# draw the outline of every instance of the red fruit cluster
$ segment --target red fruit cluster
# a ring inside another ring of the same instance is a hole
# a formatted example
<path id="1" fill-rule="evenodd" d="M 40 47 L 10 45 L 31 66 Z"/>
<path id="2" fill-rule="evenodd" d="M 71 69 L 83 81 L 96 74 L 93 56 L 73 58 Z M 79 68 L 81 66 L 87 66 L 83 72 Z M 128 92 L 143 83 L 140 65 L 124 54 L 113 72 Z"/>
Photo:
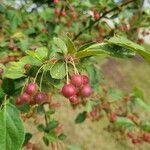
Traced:
<path id="1" fill-rule="evenodd" d="M 37 104 L 42 104 L 48 101 L 50 97 L 49 96 L 47 93 L 43 92 L 39 92 L 38 90 L 38 86 L 34 83 L 30 82 L 32 83 L 30 83 L 27 85 L 26 86 L 23 92 L 16 100 L 16 105 L 21 105 L 25 103 L 28 103 L 32 105 Z"/>
<path id="2" fill-rule="evenodd" d="M 78 104 L 80 102 L 79 97 L 88 97 L 92 94 L 92 90 L 89 84 L 89 79 L 86 75 L 82 75 L 76 74 L 72 76 L 71 75 L 70 82 L 69 84 L 65 84 L 62 89 L 62 91 L 61 91 L 63 95 L 64 96 L 70 100 L 71 104 Z"/>
<path id="3" fill-rule="evenodd" d="M 127 135 L 131 140 L 132 144 L 138 144 L 142 142 L 143 140 L 145 142 L 150 143 L 150 133 L 143 133 L 143 135 L 141 136 L 137 136 L 132 132 L 130 130 L 127 134 Z"/>

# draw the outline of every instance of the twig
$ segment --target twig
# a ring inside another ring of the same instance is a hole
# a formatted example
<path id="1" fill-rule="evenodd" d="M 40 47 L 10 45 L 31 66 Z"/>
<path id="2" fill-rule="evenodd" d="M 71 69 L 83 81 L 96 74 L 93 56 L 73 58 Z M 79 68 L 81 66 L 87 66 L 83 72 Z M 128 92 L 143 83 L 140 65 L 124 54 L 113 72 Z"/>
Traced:
<path id="1" fill-rule="evenodd" d="M 127 5 L 133 2 L 134 2 L 134 0 L 131 0 L 127 1 L 121 4 L 120 5 L 113 8 L 103 13 L 99 19 L 97 20 L 96 20 L 88 26 L 86 27 L 82 30 L 74 37 L 73 41 L 74 41 L 80 36 L 87 30 L 90 29 L 98 22 L 108 14 L 116 10 L 120 10 L 121 9 L 119 8 Z"/>

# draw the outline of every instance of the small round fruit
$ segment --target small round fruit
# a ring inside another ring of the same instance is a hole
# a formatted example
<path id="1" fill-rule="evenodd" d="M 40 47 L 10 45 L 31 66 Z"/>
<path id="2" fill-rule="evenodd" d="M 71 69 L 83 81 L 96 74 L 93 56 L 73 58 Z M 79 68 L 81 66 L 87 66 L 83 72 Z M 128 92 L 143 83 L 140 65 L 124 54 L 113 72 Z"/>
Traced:
<path id="1" fill-rule="evenodd" d="M 53 0 L 54 4 L 58 4 L 59 2 L 59 0 Z"/>
<path id="2" fill-rule="evenodd" d="M 79 103 L 80 102 L 77 96 L 78 95 L 73 95 L 73 96 L 69 98 L 69 102 L 70 100 L 71 104 L 75 104 L 74 105 Z"/>
<path id="3" fill-rule="evenodd" d="M 34 100 L 35 98 L 35 102 L 38 104 L 41 104 L 46 102 L 48 100 L 48 96 L 47 93 L 43 92 L 40 92 L 36 94 Z"/>
<path id="4" fill-rule="evenodd" d="M 17 97 L 16 101 L 16 105 L 20 105 L 24 103 L 22 102 L 20 97 Z"/>
<path id="5" fill-rule="evenodd" d="M 24 90 L 27 94 L 31 95 L 35 95 L 37 91 L 37 85 L 34 83 L 29 83 L 25 88 L 25 90 Z"/>
<path id="6" fill-rule="evenodd" d="M 4 71 L 3 68 L 0 67 L 0 75 L 2 75 Z"/>
<path id="7" fill-rule="evenodd" d="M 86 75 L 82 75 L 82 80 L 84 85 L 89 83 L 89 79 Z"/>
<path id="8" fill-rule="evenodd" d="M 60 107 L 62 105 L 58 102 L 53 103 L 49 104 L 49 108 L 51 109 L 55 109 Z"/>
<path id="9" fill-rule="evenodd" d="M 11 43 L 9 43 L 8 47 L 11 51 L 12 50 L 14 49 L 14 45 Z"/>
<path id="10" fill-rule="evenodd" d="M 139 139 L 132 139 L 132 144 L 137 144 L 141 143 L 141 140 Z"/>
<path id="11" fill-rule="evenodd" d="M 30 101 L 30 95 L 26 93 L 23 93 L 20 97 L 21 101 L 24 103 L 26 103 Z"/>
<path id="12" fill-rule="evenodd" d="M 149 142 L 150 144 L 150 133 L 143 133 L 143 139 L 145 142 Z"/>
<path id="13" fill-rule="evenodd" d="M 132 139 L 134 136 L 135 135 L 131 132 L 129 132 L 128 131 L 127 136 Z"/>
<path id="14" fill-rule="evenodd" d="M 66 12 L 64 8 L 61 12 L 61 16 L 65 17 L 66 16 Z"/>
<path id="15" fill-rule="evenodd" d="M 65 84 L 62 89 L 62 94 L 66 97 L 68 98 L 76 94 L 76 88 L 71 84 Z"/>
<path id="16" fill-rule="evenodd" d="M 71 77 L 71 84 L 73 84 L 75 86 L 81 86 L 83 84 L 83 80 L 81 75 L 74 75 L 72 76 Z"/>
<path id="17" fill-rule="evenodd" d="M 89 84 L 85 85 L 81 88 L 80 93 L 80 95 L 84 97 L 88 97 L 92 94 L 92 90 L 90 86 L 88 85 Z"/>

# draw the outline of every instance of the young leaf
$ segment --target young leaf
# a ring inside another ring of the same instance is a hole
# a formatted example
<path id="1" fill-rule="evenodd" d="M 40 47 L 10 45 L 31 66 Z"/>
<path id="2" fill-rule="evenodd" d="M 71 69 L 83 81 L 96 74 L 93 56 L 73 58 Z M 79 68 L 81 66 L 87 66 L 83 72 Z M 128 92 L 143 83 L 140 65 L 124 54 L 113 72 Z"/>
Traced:
<path id="1" fill-rule="evenodd" d="M 80 123 L 84 122 L 85 121 L 87 112 L 85 111 L 83 112 L 78 114 L 75 120 L 75 123 L 79 124 Z"/>
<path id="2" fill-rule="evenodd" d="M 62 53 L 67 54 L 67 47 L 64 41 L 59 38 L 54 38 L 53 41 L 54 39 L 54 43 L 57 47 Z"/>
<path id="3" fill-rule="evenodd" d="M 77 52 L 77 50 L 72 40 L 67 36 L 66 41 L 67 49 L 69 54 L 73 54 Z"/>
<path id="4" fill-rule="evenodd" d="M 7 105 L 6 103 L 0 112 L 0 144 L 0 148 L 3 150 L 20 150 L 24 140 L 24 136 L 25 136 L 23 124 L 20 118 L 19 113 L 16 107 L 13 105 L 9 103 Z"/>
<path id="5" fill-rule="evenodd" d="M 63 79 L 66 75 L 66 67 L 64 62 L 60 62 L 60 60 L 58 63 L 57 61 L 51 69 L 50 72 L 52 78 L 57 79 Z"/>

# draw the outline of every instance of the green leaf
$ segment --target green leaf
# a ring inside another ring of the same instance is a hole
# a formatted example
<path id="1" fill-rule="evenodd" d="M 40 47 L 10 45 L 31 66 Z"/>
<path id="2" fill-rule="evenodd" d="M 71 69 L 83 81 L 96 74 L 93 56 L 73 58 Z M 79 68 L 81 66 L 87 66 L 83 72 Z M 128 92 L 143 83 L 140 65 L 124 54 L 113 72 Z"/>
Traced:
<path id="1" fill-rule="evenodd" d="M 49 141 L 47 137 L 45 135 L 43 138 L 43 142 L 46 143 L 44 144 L 48 146 L 49 145 Z"/>
<path id="2" fill-rule="evenodd" d="M 150 122 L 145 122 L 147 121 L 143 122 L 140 126 L 144 131 L 149 132 L 150 132 Z"/>
<path id="3" fill-rule="evenodd" d="M 32 64 L 34 66 L 38 66 L 42 64 L 42 62 L 38 59 L 34 57 L 30 56 L 25 56 L 21 58 L 20 61 L 22 63 L 25 65 L 26 64 Z"/>
<path id="4" fill-rule="evenodd" d="M 64 41 L 59 38 L 54 38 L 53 41 L 54 39 L 54 43 L 56 46 L 62 53 L 67 54 L 68 50 L 67 52 L 67 47 Z"/>
<path id="5" fill-rule="evenodd" d="M 6 9 L 6 7 L 2 4 L 0 4 L 0 13 L 4 13 Z"/>
<path id="6" fill-rule="evenodd" d="M 90 83 L 93 89 L 94 88 L 96 90 L 98 90 L 97 86 L 99 86 L 100 81 L 101 77 L 100 70 L 96 68 L 93 64 L 89 64 L 91 65 L 86 65 L 85 67 L 88 74 L 90 78 Z"/>
<path id="7" fill-rule="evenodd" d="M 19 113 L 17 109 L 14 105 L 8 103 L 7 105 L 6 103 L 0 112 L 0 144 L 0 148 L 3 150 L 20 150 L 23 143 L 25 134 L 24 131 L 24 127 L 19 115 Z"/>
<path id="8" fill-rule="evenodd" d="M 115 37 L 113 37 L 108 40 L 107 42 L 110 44 L 114 44 L 130 50 L 137 53 L 143 57 L 144 59 L 150 63 L 150 52 L 144 49 L 145 48 L 141 46 L 123 37 L 119 36 Z"/>
<path id="9" fill-rule="evenodd" d="M 37 127 L 37 129 L 41 132 L 43 132 L 45 130 L 45 126 L 43 124 L 39 124 Z"/>
<path id="10" fill-rule="evenodd" d="M 18 109 L 23 112 L 27 112 L 26 113 L 30 111 L 30 107 L 29 104 L 26 103 L 18 106 L 17 107 Z"/>
<path id="11" fill-rule="evenodd" d="M 142 90 L 136 87 L 133 89 L 134 95 L 134 97 L 138 97 L 142 99 L 144 99 L 144 94 Z"/>
<path id="12" fill-rule="evenodd" d="M 58 63 L 57 61 L 51 69 L 50 72 L 52 78 L 57 79 L 63 79 L 66 75 L 66 67 L 64 62 L 58 61 Z"/>
<path id="13" fill-rule="evenodd" d="M 23 146 L 24 146 L 29 142 L 32 137 L 32 134 L 31 133 L 27 133 L 26 132 L 24 141 Z"/>
<path id="14" fill-rule="evenodd" d="M 87 112 L 85 111 L 83 112 L 78 114 L 75 120 L 75 123 L 79 124 L 80 123 L 84 122 L 85 121 Z"/>
<path id="15" fill-rule="evenodd" d="M 0 88 L 0 103 L 4 98 L 5 94 L 1 86 Z"/>
<path id="16" fill-rule="evenodd" d="M 53 133 L 52 132 L 47 134 L 46 133 L 45 138 L 50 142 L 55 142 L 57 140 L 57 136 Z"/>
<path id="17" fill-rule="evenodd" d="M 72 40 L 67 36 L 66 41 L 67 49 L 69 54 L 73 54 L 77 52 L 77 50 Z"/>
<path id="18" fill-rule="evenodd" d="M 39 105 L 37 108 L 37 113 L 41 115 L 44 113 L 44 106 L 43 105 Z"/>
<path id="19" fill-rule="evenodd" d="M 94 109 L 93 108 L 96 104 L 96 102 L 92 101 L 88 100 L 90 101 L 87 101 L 85 108 L 86 106 L 86 112 L 90 112 Z"/>
<path id="20" fill-rule="evenodd" d="M 112 124 L 119 126 L 125 126 L 129 127 L 134 126 L 134 124 L 130 119 L 123 117 L 117 117 L 117 120 Z"/>
<path id="21" fill-rule="evenodd" d="M 14 81 L 11 79 L 6 78 L 4 80 L 3 79 L 2 88 L 5 94 L 6 93 L 8 95 L 12 95 L 14 93 L 15 89 Z"/>
<path id="22" fill-rule="evenodd" d="M 135 102 L 140 106 L 144 108 L 145 110 L 150 111 L 150 105 L 146 103 L 140 98 L 135 98 Z"/>
<path id="23" fill-rule="evenodd" d="M 99 55 L 110 56 L 122 58 L 129 58 L 134 56 L 136 54 L 128 49 L 124 48 L 120 46 L 115 45 L 111 44 L 113 45 L 106 43 L 98 43 L 100 44 L 95 44 L 91 45 L 88 47 L 86 47 L 86 49 L 81 50 L 76 53 L 76 57 L 81 58 L 91 56 Z"/>
<path id="24" fill-rule="evenodd" d="M 113 100 L 117 100 L 122 98 L 124 94 L 123 93 L 122 91 L 118 89 L 111 88 L 108 90 L 108 94 L 112 97 Z"/>
<path id="25" fill-rule="evenodd" d="M 48 131 L 52 130 L 58 126 L 59 122 L 55 120 L 51 121 L 50 121 L 47 126 L 46 129 Z"/>
<path id="26" fill-rule="evenodd" d="M 59 141 L 60 140 L 65 140 L 66 139 L 66 135 L 62 133 L 58 136 Z"/>
<path id="27" fill-rule="evenodd" d="M 68 146 L 68 150 L 81 150 L 81 148 L 80 148 L 76 145 L 71 145 L 73 144 L 69 145 Z"/>
<path id="28" fill-rule="evenodd" d="M 9 64 L 6 69 L 4 75 L 4 77 L 12 79 L 16 79 L 20 78 L 24 76 L 24 67 L 22 63 L 20 62 L 13 62 L 9 63 Z"/>
<path id="29" fill-rule="evenodd" d="M 48 54 L 48 51 L 46 47 L 39 47 L 41 48 L 37 48 L 35 51 L 36 56 L 39 60 L 43 60 L 47 58 Z"/>
<path id="30" fill-rule="evenodd" d="M 56 110 L 55 109 L 51 109 L 45 113 L 48 115 L 51 115 L 55 113 Z"/>

